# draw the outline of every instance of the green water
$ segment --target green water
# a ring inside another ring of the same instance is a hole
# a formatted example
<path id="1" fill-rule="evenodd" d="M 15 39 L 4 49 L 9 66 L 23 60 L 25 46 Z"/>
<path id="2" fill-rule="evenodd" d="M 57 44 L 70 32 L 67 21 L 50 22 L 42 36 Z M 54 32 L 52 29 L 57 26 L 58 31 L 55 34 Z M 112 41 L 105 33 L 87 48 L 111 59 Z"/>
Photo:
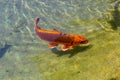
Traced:
<path id="1" fill-rule="evenodd" d="M 115 0 L 78 0 L 0 0 L 0 27 L 0 80 L 120 80 L 120 73 L 119 69 L 120 65 L 119 60 L 119 54 L 120 50 L 119 46 L 120 44 L 119 40 L 120 38 L 119 25 L 120 27 L 119 20 L 120 22 L 119 15 L 120 17 L 119 7 L 116 11 L 113 7 Z M 40 17 L 40 24 L 41 28 L 45 29 L 49 29 L 51 30 L 55 28 L 62 32 L 77 34 L 83 35 L 83 36 L 87 37 L 89 41 L 89 45 L 83 45 L 76 47 L 72 50 L 64 52 L 59 51 L 57 52 L 52 52 L 48 47 L 48 43 L 42 40 L 39 40 L 34 31 L 34 20 L 36 17 Z"/>

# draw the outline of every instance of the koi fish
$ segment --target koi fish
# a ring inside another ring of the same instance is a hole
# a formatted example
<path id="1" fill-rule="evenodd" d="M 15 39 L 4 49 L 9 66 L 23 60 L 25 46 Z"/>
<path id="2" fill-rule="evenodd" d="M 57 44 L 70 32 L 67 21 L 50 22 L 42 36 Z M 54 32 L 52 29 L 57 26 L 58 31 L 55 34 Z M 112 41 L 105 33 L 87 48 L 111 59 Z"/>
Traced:
<path id="1" fill-rule="evenodd" d="M 57 44 L 62 44 L 61 49 L 62 51 L 66 51 L 67 50 L 72 49 L 73 46 L 78 46 L 80 44 L 84 44 L 88 43 L 88 41 L 85 37 L 78 35 L 73 34 L 69 34 L 63 33 L 59 31 L 56 29 L 51 30 L 47 30 L 41 29 L 42 28 L 38 25 L 39 21 L 39 18 L 36 18 L 35 23 L 35 31 L 38 37 L 41 39 L 49 42 L 49 48 L 52 48 L 50 49 L 55 48 L 59 45 Z"/>

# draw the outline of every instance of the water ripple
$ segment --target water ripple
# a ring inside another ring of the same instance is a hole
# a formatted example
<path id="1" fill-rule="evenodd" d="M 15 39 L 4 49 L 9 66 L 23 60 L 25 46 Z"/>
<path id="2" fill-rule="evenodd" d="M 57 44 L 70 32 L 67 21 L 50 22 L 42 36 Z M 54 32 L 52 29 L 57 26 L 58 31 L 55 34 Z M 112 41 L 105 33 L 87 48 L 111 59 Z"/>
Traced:
<path id="1" fill-rule="evenodd" d="M 100 29 L 97 24 L 96 18 L 102 18 L 102 13 L 107 11 L 108 7 L 109 9 L 109 3 L 108 5 L 107 1 L 99 0 L 101 1 L 95 0 L 84 1 L 82 0 L 51 0 L 53 1 L 47 0 L 25 0 L 14 0 L 8 1 L 10 0 L 5 0 L 3 3 L 1 0 L 0 4 L 1 4 L 0 6 L 4 7 L 4 10 L 2 7 L 0 10 L 3 13 L 0 13 L 2 15 L 0 15 L 2 19 L 0 21 L 2 24 L 0 25 L 4 26 L 5 32 L 6 32 L 5 35 L 9 41 L 7 41 L 13 44 L 15 44 L 19 43 L 20 44 L 26 44 L 24 41 L 28 42 L 33 40 L 35 39 L 39 44 L 39 40 L 36 37 L 34 30 L 34 20 L 36 17 L 40 17 L 41 20 L 40 25 L 45 29 L 51 29 L 56 28 L 59 30 L 64 32 L 65 31 L 71 33 L 80 33 L 87 32 L 87 31 Z M 71 26 L 71 22 L 76 22 L 74 23 L 78 25 L 74 25 L 72 24 Z M 10 36 L 10 38 L 8 34 L 12 34 Z M 1 30 L 3 28 L 1 27 L 0 27 Z"/>

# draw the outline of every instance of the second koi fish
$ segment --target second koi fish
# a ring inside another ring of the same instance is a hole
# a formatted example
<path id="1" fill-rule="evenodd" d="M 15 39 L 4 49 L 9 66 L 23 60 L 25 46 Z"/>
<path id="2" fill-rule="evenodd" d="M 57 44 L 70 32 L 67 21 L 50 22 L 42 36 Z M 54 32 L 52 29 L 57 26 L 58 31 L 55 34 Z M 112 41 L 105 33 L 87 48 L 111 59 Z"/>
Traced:
<path id="1" fill-rule="evenodd" d="M 53 30 L 45 30 L 40 28 L 38 24 L 39 22 L 39 18 L 36 18 L 35 23 L 35 31 L 38 37 L 41 39 L 49 42 L 49 48 L 54 48 L 58 46 L 58 44 L 62 44 L 61 49 L 63 51 L 69 50 L 70 49 L 74 46 L 78 46 L 80 44 L 84 44 L 88 43 L 88 39 L 87 39 L 84 37 L 79 35 L 71 34 L 66 34 L 59 31 L 55 29 Z"/>

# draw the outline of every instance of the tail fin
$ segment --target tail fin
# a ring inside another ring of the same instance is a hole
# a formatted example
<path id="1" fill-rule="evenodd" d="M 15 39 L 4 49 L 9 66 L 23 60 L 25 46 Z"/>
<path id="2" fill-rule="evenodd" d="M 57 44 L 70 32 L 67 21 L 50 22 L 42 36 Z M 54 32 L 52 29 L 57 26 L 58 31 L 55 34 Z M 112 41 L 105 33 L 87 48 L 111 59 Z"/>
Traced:
<path id="1" fill-rule="evenodd" d="M 36 18 L 35 21 L 35 28 L 41 29 L 38 24 L 39 22 L 39 18 Z"/>

